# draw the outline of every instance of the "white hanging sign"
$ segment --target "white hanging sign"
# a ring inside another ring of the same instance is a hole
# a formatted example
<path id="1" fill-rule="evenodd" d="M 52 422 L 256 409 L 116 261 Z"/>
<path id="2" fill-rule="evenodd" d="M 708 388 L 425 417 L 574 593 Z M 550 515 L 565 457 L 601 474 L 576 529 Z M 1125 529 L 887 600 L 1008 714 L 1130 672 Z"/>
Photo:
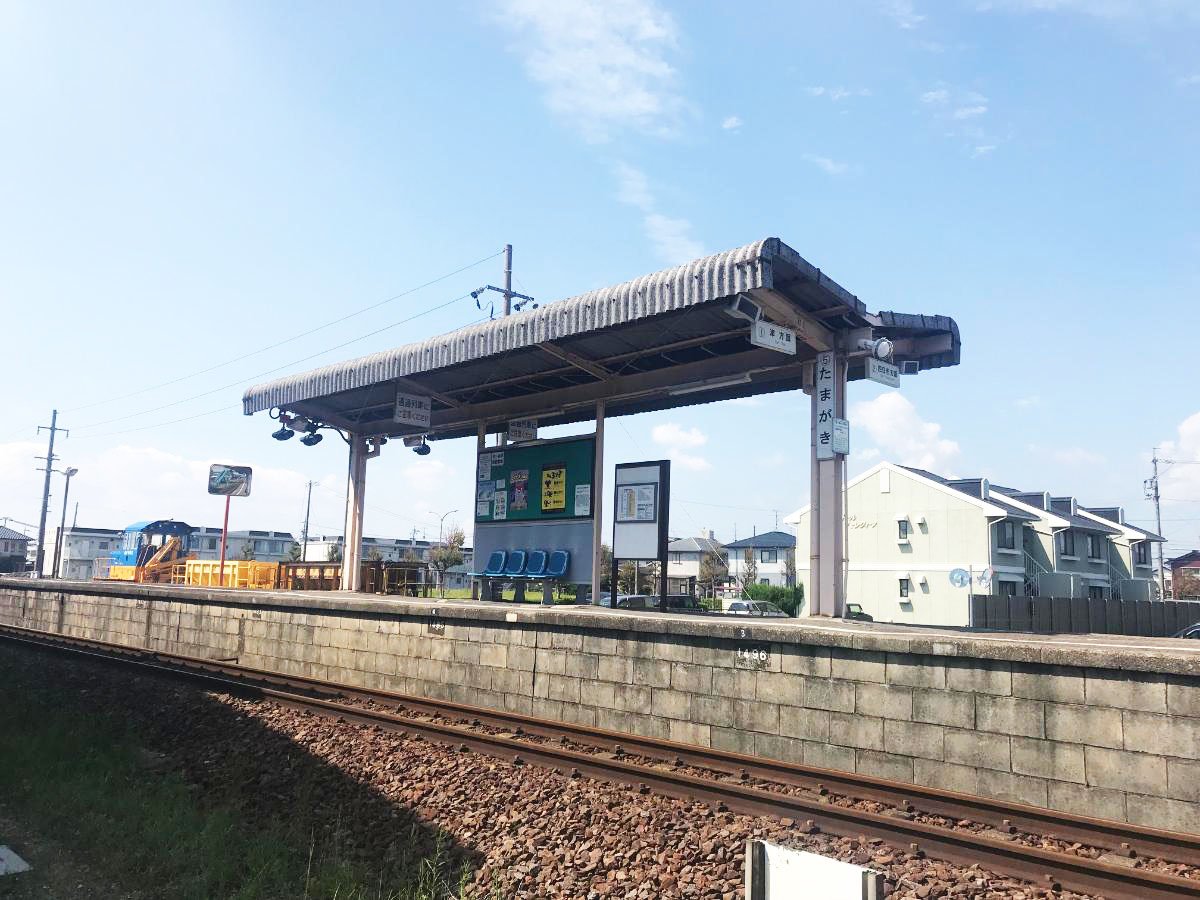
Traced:
<path id="1" fill-rule="evenodd" d="M 892 387 L 900 387 L 900 371 L 898 366 L 877 359 L 873 357 L 867 357 L 866 377 L 870 380 Z"/>
<path id="2" fill-rule="evenodd" d="M 753 345 L 792 355 L 796 355 L 796 338 L 795 331 L 760 318 L 753 322 L 750 334 L 750 340 Z"/>
<path id="3" fill-rule="evenodd" d="M 507 428 L 507 437 L 510 442 L 518 443 L 536 440 L 537 436 L 537 419 L 531 418 L 509 420 Z"/>
<path id="4" fill-rule="evenodd" d="M 429 398 L 424 396 L 407 394 L 398 392 L 396 396 L 394 415 L 394 421 L 401 424 L 417 428 L 426 429 L 431 426 L 431 403 Z"/>

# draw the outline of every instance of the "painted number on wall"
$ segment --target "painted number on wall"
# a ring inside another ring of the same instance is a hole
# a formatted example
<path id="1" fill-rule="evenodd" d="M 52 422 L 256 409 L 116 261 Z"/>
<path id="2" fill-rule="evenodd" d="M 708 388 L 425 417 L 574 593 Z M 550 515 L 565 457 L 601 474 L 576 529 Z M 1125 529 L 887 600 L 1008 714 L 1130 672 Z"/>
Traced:
<path id="1" fill-rule="evenodd" d="M 736 661 L 739 668 L 764 669 L 768 666 L 770 661 L 769 646 L 765 644 L 743 644 L 736 647 Z"/>

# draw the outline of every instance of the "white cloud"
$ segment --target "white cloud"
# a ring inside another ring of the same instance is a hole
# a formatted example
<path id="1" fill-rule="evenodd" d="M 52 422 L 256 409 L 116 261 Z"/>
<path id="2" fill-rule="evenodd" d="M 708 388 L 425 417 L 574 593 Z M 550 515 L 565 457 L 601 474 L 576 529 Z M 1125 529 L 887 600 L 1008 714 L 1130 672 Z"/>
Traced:
<path id="1" fill-rule="evenodd" d="M 927 17 L 917 13 L 911 0 L 884 0 L 884 12 L 894 20 L 903 29 L 909 30 L 914 28 Z"/>
<path id="2" fill-rule="evenodd" d="M 835 161 L 827 157 L 810 154 L 804 154 L 803 159 L 815 165 L 830 175 L 841 175 L 848 171 L 848 164 Z"/>
<path id="3" fill-rule="evenodd" d="M 996 148 L 996 144 L 977 145 L 972 151 L 971 156 L 973 158 L 979 158 L 993 152 Z"/>
<path id="4" fill-rule="evenodd" d="M 825 97 L 832 101 L 837 102 L 846 98 L 855 96 L 866 97 L 871 95 L 871 90 L 864 88 L 854 90 L 843 87 L 811 86 L 805 88 L 806 92 L 813 97 Z"/>
<path id="5" fill-rule="evenodd" d="M 1188 87 L 1198 85 L 1200 85 L 1200 73 L 1196 73 L 1188 76 L 1180 77 L 1177 81 L 1177 85 L 1180 87 Z"/>
<path id="6" fill-rule="evenodd" d="M 927 104 L 944 103 L 948 100 L 949 92 L 945 89 L 937 89 L 922 93 L 920 98 L 922 102 Z"/>
<path id="7" fill-rule="evenodd" d="M 651 431 L 652 441 L 662 447 L 674 464 L 691 471 L 705 471 L 711 469 L 712 465 L 706 458 L 687 452 L 696 449 L 707 443 L 708 438 L 699 428 L 693 427 L 686 429 L 676 423 L 666 423 L 655 426 Z"/>
<path id="8" fill-rule="evenodd" d="M 1170 465 L 1160 464 L 1160 493 L 1166 501 L 1200 501 L 1200 411 L 1189 416 L 1178 426 L 1176 440 L 1161 442 L 1159 458 L 1175 461 Z"/>
<path id="9" fill-rule="evenodd" d="M 955 119 L 961 120 L 981 116 L 987 113 L 988 108 L 985 104 L 968 107 L 961 107 L 954 110 L 953 115 Z"/>
<path id="10" fill-rule="evenodd" d="M 1041 399 L 1039 395 L 1030 395 L 1028 396 L 1019 398 L 1015 401 L 1015 405 L 1019 408 L 1026 409 L 1040 405 Z"/>
<path id="11" fill-rule="evenodd" d="M 703 244 L 691 235 L 693 227 L 689 219 L 666 216 L 657 210 L 657 204 L 645 173 L 623 162 L 618 162 L 614 168 L 618 184 L 617 196 L 620 201 L 639 210 L 642 214 L 643 232 L 660 258 L 668 264 L 676 264 L 688 261 L 704 255 Z"/>
<path id="12" fill-rule="evenodd" d="M 889 461 L 937 471 L 944 470 L 958 458 L 960 451 L 958 443 L 942 436 L 942 425 L 922 419 L 911 402 L 899 392 L 887 392 L 874 399 L 853 404 L 848 413 L 853 427 L 865 430 L 871 441 Z"/>
<path id="13" fill-rule="evenodd" d="M 732 115 L 727 117 L 722 121 L 721 126 L 724 130 L 736 132 L 742 127 L 743 123 L 741 119 L 736 115 Z"/>
<path id="14" fill-rule="evenodd" d="M 678 32 L 673 17 L 651 0 L 503 0 L 496 18 L 524 38 L 511 48 L 523 59 L 528 75 L 545 90 L 545 102 L 552 111 L 573 123 L 587 141 L 606 141 L 625 128 L 656 134 L 673 133 L 687 106 L 678 91 L 678 73 L 666 58 L 678 45 Z"/>

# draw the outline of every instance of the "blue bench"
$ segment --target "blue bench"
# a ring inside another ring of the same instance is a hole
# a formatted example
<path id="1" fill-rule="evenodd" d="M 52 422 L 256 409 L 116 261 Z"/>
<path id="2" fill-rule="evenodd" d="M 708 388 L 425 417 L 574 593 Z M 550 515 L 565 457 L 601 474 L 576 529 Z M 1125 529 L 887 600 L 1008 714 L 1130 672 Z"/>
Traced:
<path id="1" fill-rule="evenodd" d="M 566 550 L 555 550 L 551 552 L 540 550 L 513 549 L 509 550 L 495 550 L 489 555 L 488 562 L 483 571 L 469 573 L 483 581 L 483 600 L 492 599 L 495 581 L 512 581 L 515 585 L 515 599 L 520 602 L 524 600 L 525 583 L 540 582 L 544 584 L 543 603 L 551 603 L 550 593 L 553 585 L 566 577 L 571 554 Z"/>

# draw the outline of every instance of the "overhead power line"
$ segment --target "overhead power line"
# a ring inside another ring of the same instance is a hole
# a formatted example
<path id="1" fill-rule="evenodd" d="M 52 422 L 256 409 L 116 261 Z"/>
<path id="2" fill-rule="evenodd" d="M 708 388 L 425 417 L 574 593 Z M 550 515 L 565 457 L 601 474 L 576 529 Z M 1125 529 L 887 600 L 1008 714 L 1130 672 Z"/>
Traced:
<path id="1" fill-rule="evenodd" d="M 126 420 L 176 406 L 255 381 L 259 379 L 342 348 L 369 338 L 466 299 L 470 294 L 468 293 L 434 306 L 408 317 L 363 335 L 273 368 L 238 380 L 207 391 L 154 407 L 105 420 L 86 424 L 78 427 L 83 430 Z"/>

